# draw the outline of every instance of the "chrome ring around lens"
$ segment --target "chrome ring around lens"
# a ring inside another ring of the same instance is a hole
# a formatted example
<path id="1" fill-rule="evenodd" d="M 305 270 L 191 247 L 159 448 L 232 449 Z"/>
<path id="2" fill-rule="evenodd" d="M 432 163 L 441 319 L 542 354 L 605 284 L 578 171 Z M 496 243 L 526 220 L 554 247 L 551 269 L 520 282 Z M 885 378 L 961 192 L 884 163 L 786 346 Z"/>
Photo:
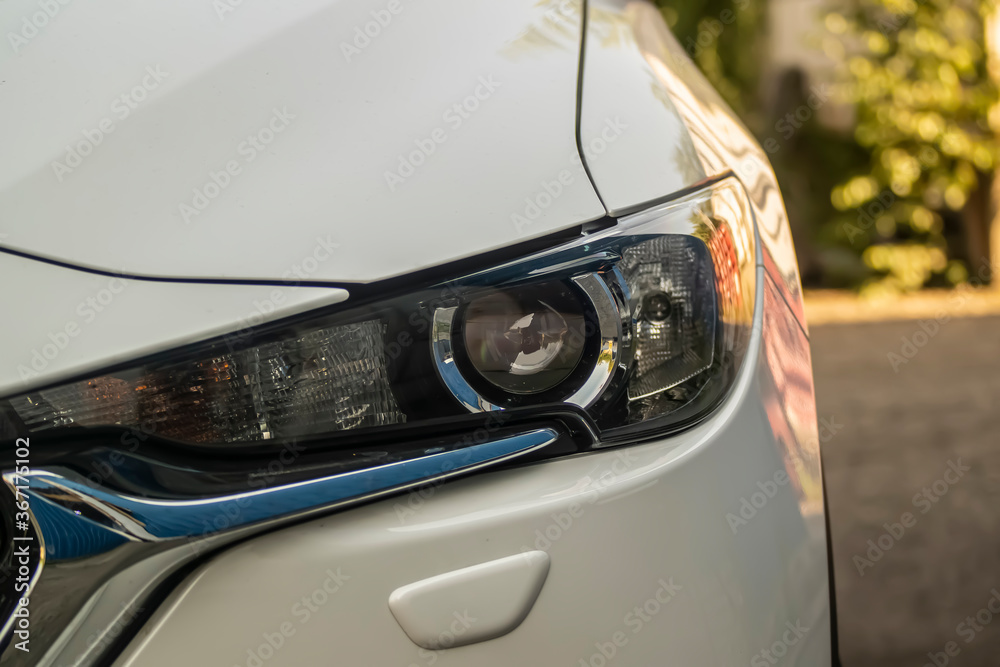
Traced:
<path id="1" fill-rule="evenodd" d="M 580 385 L 564 402 L 584 408 L 588 407 L 598 399 L 612 381 L 619 361 L 623 331 L 621 311 L 623 307 L 615 297 L 605 280 L 598 273 L 587 273 L 572 278 L 572 282 L 586 294 L 595 313 L 600 336 L 597 359 L 586 378 Z M 470 412 L 480 412 L 505 409 L 501 405 L 482 396 L 468 381 L 456 362 L 454 340 L 454 321 L 459 308 L 455 306 L 437 308 L 434 313 L 431 340 L 433 360 L 439 376 L 451 394 Z"/>
<path id="2" fill-rule="evenodd" d="M 597 361 L 587 379 L 577 391 L 567 398 L 566 402 L 586 409 L 599 398 L 612 381 L 621 351 L 623 331 L 622 309 L 608 285 L 600 275 L 595 273 L 589 273 L 572 278 L 573 282 L 587 295 L 597 314 L 600 339 L 600 351 Z"/>
<path id="3" fill-rule="evenodd" d="M 450 392 L 463 406 L 471 412 L 502 410 L 502 407 L 491 403 L 477 393 L 464 377 L 456 365 L 452 339 L 453 321 L 458 308 L 454 306 L 435 309 L 431 337 L 432 355 L 437 372 L 442 381 Z"/>

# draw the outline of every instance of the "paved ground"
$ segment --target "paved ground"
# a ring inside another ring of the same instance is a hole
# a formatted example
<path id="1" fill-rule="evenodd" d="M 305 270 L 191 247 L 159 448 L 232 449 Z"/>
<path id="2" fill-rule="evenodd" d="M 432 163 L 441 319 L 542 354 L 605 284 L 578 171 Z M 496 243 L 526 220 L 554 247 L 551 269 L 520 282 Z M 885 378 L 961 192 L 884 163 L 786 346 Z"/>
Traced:
<path id="1" fill-rule="evenodd" d="M 923 335 L 918 321 L 816 325 L 811 331 L 819 416 L 844 425 L 841 431 L 823 445 L 832 525 L 842 653 L 844 667 L 896 667 L 934 665 L 927 652 L 942 654 L 950 646 L 955 656 L 938 655 L 936 665 L 997 667 L 1000 663 L 1000 614 L 994 619 L 986 607 L 995 594 L 1000 601 L 1000 316 L 950 320 L 931 336 Z M 896 353 L 904 360 L 904 338 L 915 345 L 905 351 L 913 357 L 893 371 L 888 354 Z M 887 536 L 883 523 L 898 523 L 907 511 L 913 516 L 909 526 L 890 526 L 899 538 Z M 943 481 L 951 464 L 970 468 L 961 477 L 948 473 L 954 484 Z M 871 549 L 871 566 L 853 557 L 869 559 L 869 539 L 878 544 L 880 536 L 885 555 Z M 914 498 L 926 488 L 933 499 Z"/>

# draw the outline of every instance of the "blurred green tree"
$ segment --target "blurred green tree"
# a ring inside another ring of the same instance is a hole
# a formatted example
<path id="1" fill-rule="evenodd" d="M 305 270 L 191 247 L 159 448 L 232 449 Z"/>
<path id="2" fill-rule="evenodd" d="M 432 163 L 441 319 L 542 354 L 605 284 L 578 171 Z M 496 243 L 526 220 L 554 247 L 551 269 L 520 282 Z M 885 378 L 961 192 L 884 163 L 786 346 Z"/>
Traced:
<path id="1" fill-rule="evenodd" d="M 989 175 L 993 170 L 999 153 L 992 119 L 997 114 L 997 84 L 989 77 L 984 30 L 994 2 L 977 0 L 853 0 L 825 17 L 825 28 L 840 38 L 846 57 L 845 77 L 840 87 L 842 98 L 855 106 L 857 117 L 854 135 L 859 145 L 869 150 L 869 163 L 833 188 L 830 200 L 839 211 L 856 213 L 836 220 L 837 238 L 862 250 L 865 263 L 877 274 L 864 287 L 873 290 L 909 291 L 928 285 L 952 285 L 968 280 L 968 266 L 978 267 L 989 259 Z"/>
<path id="2" fill-rule="evenodd" d="M 662 14 L 684 48 L 723 97 L 754 131 L 760 131 L 762 101 L 759 96 L 761 69 L 759 65 L 764 48 L 763 37 L 766 18 L 766 3 L 749 0 L 692 0 L 681 2 L 674 0 L 655 0 Z M 734 18 L 730 25 L 723 24 L 721 18 L 725 12 L 731 12 Z"/>
<path id="3" fill-rule="evenodd" d="M 985 37 L 995 0 L 840 0 L 826 6 L 838 8 L 816 18 L 829 57 L 844 64 L 837 96 L 856 110 L 853 136 L 822 126 L 813 118 L 770 157 L 785 193 L 806 284 L 860 288 L 868 292 L 913 290 L 926 286 L 954 285 L 968 279 L 970 267 L 981 267 L 990 255 L 990 226 L 1000 227 L 989 181 L 998 157 L 998 85 L 989 73 L 1000 71 L 1000 65 L 988 57 Z M 742 0 L 694 0 L 685 3 L 657 0 L 668 23 L 705 74 L 762 141 L 773 134 L 783 112 L 795 104 L 794 93 L 777 102 L 763 98 L 766 52 L 767 39 L 781 39 L 767 33 L 769 4 Z M 718 18 L 727 10 L 736 12 L 735 30 L 718 31 Z M 1000 243 L 1000 229 L 994 232 L 994 254 Z M 1000 184 L 991 187 L 1000 196 Z"/>

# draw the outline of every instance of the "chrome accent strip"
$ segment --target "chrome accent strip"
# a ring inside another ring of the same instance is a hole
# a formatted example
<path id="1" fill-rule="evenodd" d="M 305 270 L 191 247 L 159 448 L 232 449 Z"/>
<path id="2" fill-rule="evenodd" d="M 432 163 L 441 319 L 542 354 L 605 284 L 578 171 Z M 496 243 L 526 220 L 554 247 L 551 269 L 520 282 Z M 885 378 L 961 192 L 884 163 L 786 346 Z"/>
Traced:
<path id="1" fill-rule="evenodd" d="M 8 648 L 0 658 L 0 664 L 72 667 L 90 667 L 98 662 L 124 627 L 130 624 L 159 584 L 203 554 L 252 535 L 281 527 L 290 522 L 435 481 L 439 481 L 504 462 L 544 448 L 557 440 L 558 432 L 544 428 L 448 451 L 430 450 L 418 458 L 287 485 L 212 498 L 189 500 L 136 497 L 97 487 L 69 468 L 53 467 L 23 476 L 28 482 L 27 495 L 46 549 L 30 600 L 32 654 Z M 14 472 L 3 473 L 6 485 L 13 486 Z M 217 531 L 219 517 L 225 525 Z"/>

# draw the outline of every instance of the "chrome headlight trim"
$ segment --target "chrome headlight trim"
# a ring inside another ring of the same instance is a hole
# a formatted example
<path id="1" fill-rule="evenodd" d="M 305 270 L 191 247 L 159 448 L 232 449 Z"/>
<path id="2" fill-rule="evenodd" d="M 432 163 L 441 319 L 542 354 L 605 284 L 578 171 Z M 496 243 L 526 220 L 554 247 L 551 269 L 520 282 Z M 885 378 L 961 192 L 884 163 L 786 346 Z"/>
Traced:
<path id="1" fill-rule="evenodd" d="M 591 406 L 601 395 L 611 382 L 618 366 L 623 332 L 621 304 L 598 273 L 584 273 L 570 278 L 587 297 L 596 314 L 600 340 L 598 356 L 590 372 L 580 384 L 563 402 L 585 409 Z M 455 319 L 459 309 L 456 305 L 436 308 L 433 316 L 432 355 L 438 376 L 456 400 L 471 412 L 503 410 L 504 406 L 490 401 L 477 392 L 463 374 L 456 360 L 453 339 L 456 332 Z"/>
<path id="2" fill-rule="evenodd" d="M 32 616 L 32 639 L 49 649 L 40 657 L 12 649 L 4 652 L 0 665 L 72 665 L 82 667 L 96 663 L 110 643 L 108 633 L 120 627 L 132 604 L 141 606 L 155 584 L 201 554 L 290 521 L 493 466 L 537 452 L 553 444 L 560 436 L 554 429 L 542 428 L 442 452 L 432 450 L 415 459 L 245 493 L 202 499 L 140 498 L 108 488 L 97 488 L 77 472 L 60 466 L 37 470 L 24 475 L 33 518 L 42 537 L 57 538 L 41 543 L 43 556 L 30 589 L 33 607 L 47 611 Z M 218 529 L 212 520 L 220 516 L 230 517 L 224 529 Z M 12 489 L 17 475 L 5 472 L 2 479 Z M 152 576 L 134 577 L 133 568 L 142 566 Z M 79 544 L 96 545 L 91 553 L 80 554 Z M 95 529 L 110 539 L 94 541 Z M 72 574 L 71 585 L 67 585 L 64 567 Z"/>

